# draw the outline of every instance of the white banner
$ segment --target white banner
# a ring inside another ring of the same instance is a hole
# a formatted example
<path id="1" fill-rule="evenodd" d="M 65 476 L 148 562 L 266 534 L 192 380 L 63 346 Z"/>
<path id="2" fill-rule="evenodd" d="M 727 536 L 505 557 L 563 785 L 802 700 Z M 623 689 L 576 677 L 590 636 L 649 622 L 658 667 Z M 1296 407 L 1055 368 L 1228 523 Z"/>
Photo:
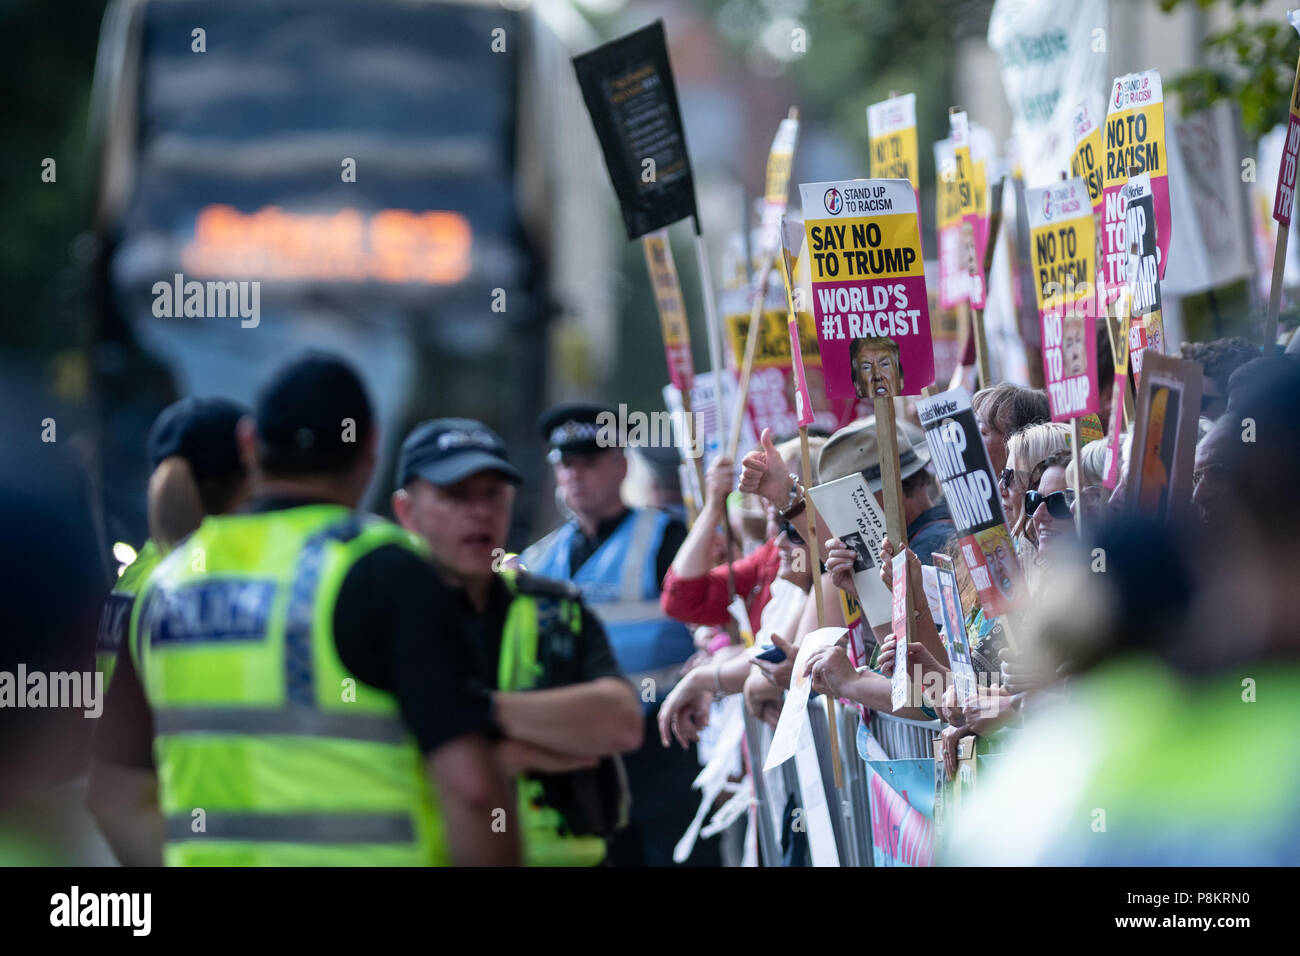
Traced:
<path id="1" fill-rule="evenodd" d="M 1252 269 L 1252 232 L 1247 201 L 1247 188 L 1242 176 L 1242 139 L 1235 104 L 1226 100 L 1175 123 L 1177 142 L 1185 168 L 1187 186 L 1196 228 L 1186 230 L 1188 242 L 1170 253 L 1170 269 L 1184 255 L 1193 261 L 1193 274 L 1201 277 L 1198 291 L 1226 284 L 1248 277 Z M 1175 241 L 1183 239 L 1183 232 L 1175 218 Z"/>
<path id="2" fill-rule="evenodd" d="M 1061 171 L 1067 170 L 1074 143 L 1071 120 L 1080 101 L 1088 99 L 1094 116 L 1105 116 L 1104 99 L 1110 83 L 1106 54 L 1109 28 L 1108 5 L 1104 0 L 997 0 L 990 17 L 987 40 L 1002 64 L 1003 84 L 1013 117 L 1013 133 L 1017 140 L 1027 186 L 1045 186 L 1059 179 Z"/>

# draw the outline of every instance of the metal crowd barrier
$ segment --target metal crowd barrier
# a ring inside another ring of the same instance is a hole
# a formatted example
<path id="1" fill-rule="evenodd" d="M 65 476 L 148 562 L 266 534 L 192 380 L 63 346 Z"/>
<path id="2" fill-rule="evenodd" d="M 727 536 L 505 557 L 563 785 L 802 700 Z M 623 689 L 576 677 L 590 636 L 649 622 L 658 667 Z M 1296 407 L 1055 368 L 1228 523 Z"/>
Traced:
<path id="1" fill-rule="evenodd" d="M 870 731 L 885 751 L 889 759 L 914 759 L 921 760 L 933 758 L 932 741 L 934 736 L 942 727 L 940 720 L 922 721 L 906 719 L 874 711 L 868 725 Z"/>
<path id="2" fill-rule="evenodd" d="M 808 716 L 811 727 L 841 866 L 873 866 L 873 858 L 868 769 L 856 746 L 860 719 L 856 708 L 838 707 L 838 747 L 843 789 L 836 789 L 830 750 L 825 697 L 819 696 L 808 703 Z M 764 866 L 781 866 L 780 837 L 781 810 L 786 793 L 797 791 L 798 783 L 793 760 L 787 761 L 780 770 L 764 776 L 760 769 L 771 741 L 771 731 L 745 711 L 746 744 L 751 756 L 751 773 L 760 779 L 755 779 L 755 796 L 758 806 L 758 838 Z M 867 727 L 890 760 L 927 760 L 933 757 L 932 740 L 943 724 L 939 721 L 918 721 L 872 712 Z"/>

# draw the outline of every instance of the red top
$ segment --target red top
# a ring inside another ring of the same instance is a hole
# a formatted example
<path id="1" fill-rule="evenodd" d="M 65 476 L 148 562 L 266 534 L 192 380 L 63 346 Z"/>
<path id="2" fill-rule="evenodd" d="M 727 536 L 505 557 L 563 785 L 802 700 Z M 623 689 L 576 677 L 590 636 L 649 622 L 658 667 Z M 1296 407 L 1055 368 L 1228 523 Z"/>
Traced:
<path id="1" fill-rule="evenodd" d="M 677 620 L 693 624 L 724 626 L 730 619 L 727 609 L 728 599 L 728 568 L 723 564 L 712 569 L 705 575 L 692 578 L 680 578 L 670 567 L 662 583 L 661 606 L 666 615 Z M 744 599 L 754 634 L 758 632 L 761 613 L 771 596 L 771 584 L 779 574 L 780 554 L 774 541 L 768 541 L 749 555 L 733 562 L 736 593 Z"/>

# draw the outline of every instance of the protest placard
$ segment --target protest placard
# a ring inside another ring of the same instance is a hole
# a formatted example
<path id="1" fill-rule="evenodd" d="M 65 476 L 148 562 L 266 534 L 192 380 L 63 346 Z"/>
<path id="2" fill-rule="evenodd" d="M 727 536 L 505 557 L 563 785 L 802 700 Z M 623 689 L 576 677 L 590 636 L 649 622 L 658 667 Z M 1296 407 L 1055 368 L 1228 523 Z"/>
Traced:
<path id="1" fill-rule="evenodd" d="M 665 228 L 652 231 L 643 237 L 643 247 L 660 321 L 670 380 L 679 391 L 691 389 L 694 372 L 688 323 L 679 280 Z"/>
<path id="2" fill-rule="evenodd" d="M 1103 265 L 1103 253 L 1104 165 L 1105 157 L 1101 128 L 1093 114 L 1087 98 L 1078 104 L 1073 113 L 1072 124 L 1074 147 L 1070 161 L 1070 173 L 1072 177 L 1083 179 L 1086 185 L 1094 219 L 1094 270 L 1100 270 Z M 1102 286 L 1098 275 L 1098 282 L 1094 288 L 1094 299 L 1098 298 Z"/>
<path id="3" fill-rule="evenodd" d="M 1045 188 L 1027 190 L 1029 222 L 1035 263 L 1035 292 L 1040 315 L 1044 379 L 1054 421 L 1065 421 L 1096 412 L 1099 407 L 1096 346 L 1096 321 L 1093 277 L 1095 245 L 1094 220 L 1086 183 L 1081 177 Z"/>
<path id="4" fill-rule="evenodd" d="M 693 177 L 661 19 L 643 28 L 572 59 L 575 72 L 602 149 L 603 157 L 618 198 L 629 240 L 697 214 Z"/>
<path id="5" fill-rule="evenodd" d="M 1012 132 L 1018 144 L 1025 183 L 1039 187 L 1056 180 L 1067 165 L 1074 144 L 1069 125 L 1077 103 L 1088 97 L 1095 105 L 1100 114 L 1107 85 L 1106 39 L 1111 33 L 1108 0 L 996 0 L 988 20 L 987 43 L 1000 61 L 1003 86 L 1012 115 Z"/>
<path id="6" fill-rule="evenodd" d="M 1126 212 L 1124 232 L 1129 243 L 1127 274 L 1129 305 L 1129 354 L 1135 376 L 1141 374 L 1147 351 L 1163 354 L 1165 345 L 1158 264 L 1159 254 L 1158 246 L 1159 232 L 1150 178 L 1146 173 L 1130 178 L 1121 191 Z"/>
<path id="7" fill-rule="evenodd" d="M 1175 123 L 1175 142 L 1183 163 L 1181 178 L 1185 179 L 1196 228 L 1180 231 L 1174 257 L 1179 266 L 1184 255 L 1191 261 L 1196 281 L 1179 289 L 1183 294 L 1203 291 L 1250 277 L 1253 270 L 1252 243 L 1253 239 L 1247 185 L 1243 180 L 1241 158 L 1245 153 L 1237 103 L 1222 100 Z"/>
<path id="8" fill-rule="evenodd" d="M 765 772 L 779 766 L 795 754 L 802 728 L 808 721 L 807 701 L 811 692 L 812 677 L 804 674 L 810 656 L 816 649 L 836 643 L 847 631 L 842 627 L 822 627 L 805 635 L 797 653 L 791 673 L 790 684 L 763 768 Z"/>
<path id="9" fill-rule="evenodd" d="M 1139 511 L 1160 520 L 1180 521 L 1189 517 L 1193 482 L 1192 475 L 1202 388 L 1202 375 L 1199 363 L 1153 353 L 1148 355 L 1138 385 L 1137 415 L 1130 453 L 1126 500 L 1130 510 Z"/>
<path id="10" fill-rule="evenodd" d="M 1014 606 L 1022 593 L 1023 585 L 1020 568 L 1003 513 L 997 484 L 966 390 L 959 388 L 917 401 L 917 413 L 926 433 L 927 443 L 955 525 L 964 562 L 977 589 L 981 605 L 988 617 L 1001 616 Z"/>
<path id="11" fill-rule="evenodd" d="M 684 461 L 693 467 L 695 460 L 699 459 L 705 472 L 722 447 L 725 437 L 717 411 L 720 404 L 725 407 L 735 395 L 734 375 L 728 370 L 724 369 L 719 372 L 707 372 L 696 375 L 693 381 L 690 397 L 694 430 L 688 433 L 680 390 L 670 384 L 663 387 L 662 394 Z M 746 420 L 742 435 L 746 448 L 757 445 L 757 434 Z"/>
<path id="12" fill-rule="evenodd" d="M 987 281 L 998 223 L 993 221 L 995 215 L 1000 223 L 1001 209 L 1001 178 L 998 172 L 998 160 L 993 136 L 989 130 L 971 122 L 969 129 L 971 148 L 973 212 L 967 214 L 975 244 L 974 262 L 976 271 L 970 277 L 970 300 L 972 308 L 983 310 L 987 304 L 988 290 Z"/>
<path id="13" fill-rule="evenodd" d="M 1300 160 L 1300 63 L 1298 63 L 1289 103 L 1289 113 L 1285 141 L 1278 178 L 1276 196 L 1273 209 L 1273 219 L 1284 225 L 1289 225 L 1292 217 L 1295 194 L 1297 164 Z M 1300 10 L 1288 12 L 1287 19 L 1300 32 Z"/>
<path id="14" fill-rule="evenodd" d="M 753 371 L 771 368 L 788 369 L 792 366 L 793 347 L 788 332 L 788 312 L 783 283 L 771 283 L 763 310 L 759 316 L 756 347 L 754 352 Z M 751 322 L 751 312 L 745 311 L 729 311 L 724 317 L 731 355 L 738 370 L 743 364 L 744 354 Z M 805 367 L 820 367 L 821 361 L 812 314 L 806 311 L 797 313 L 797 332 L 801 353 Z"/>
<path id="15" fill-rule="evenodd" d="M 769 153 L 766 169 L 764 204 L 760 228 L 760 256 L 764 261 L 775 256 L 779 250 L 781 238 L 780 221 L 787 210 L 789 183 L 799 126 L 796 108 L 791 108 L 788 116 L 780 123 Z"/>
<path id="16" fill-rule="evenodd" d="M 1070 160 L 1070 175 L 1084 180 L 1092 208 L 1098 217 L 1096 236 L 1101 239 L 1101 223 L 1100 218 L 1103 206 L 1103 168 L 1104 158 L 1101 128 L 1093 117 L 1087 100 L 1083 100 L 1075 108 L 1072 123 L 1074 138 L 1074 147 Z"/>
<path id="17" fill-rule="evenodd" d="M 964 264 L 962 271 L 966 277 L 966 293 L 963 298 L 975 309 L 983 309 L 985 296 L 982 268 L 984 256 L 984 239 L 981 228 L 980 213 L 984 184 L 977 180 L 972 145 L 972 133 L 967 114 L 955 108 L 950 111 L 950 136 L 953 146 L 954 170 L 961 223 L 959 227 L 961 258 Z"/>
<path id="18" fill-rule="evenodd" d="M 787 204 L 789 180 L 798 128 L 797 109 L 791 108 L 789 115 L 780 125 L 769 154 L 766 172 L 765 199 L 759 244 L 759 262 L 751 292 L 750 317 L 743 360 L 740 367 L 739 384 L 731 435 L 727 448 L 729 456 L 734 459 L 738 450 L 740 419 L 748 399 L 761 319 L 774 259 L 780 252 L 784 241 L 782 224 Z"/>
<path id="19" fill-rule="evenodd" d="M 894 712 L 909 706 L 910 688 L 908 658 L 910 611 L 909 595 L 910 579 L 906 552 L 901 551 L 892 558 L 892 631 L 895 642 L 895 654 L 891 685 L 891 705 Z"/>
<path id="20" fill-rule="evenodd" d="M 1126 280 L 1128 245 L 1125 230 L 1125 205 L 1120 191 L 1132 170 L 1149 176 L 1159 254 L 1157 258 L 1158 276 L 1164 278 L 1171 232 L 1171 224 L 1163 98 L 1160 74 L 1156 69 L 1115 78 L 1111 88 L 1105 130 L 1106 156 L 1103 190 L 1103 264 L 1100 270 L 1103 300 L 1106 305 L 1118 297 Z"/>
<path id="21" fill-rule="evenodd" d="M 944 554 L 934 554 L 933 559 L 939 588 L 944 634 L 954 680 L 960 700 L 964 700 L 976 693 L 977 685 L 965 627 L 965 614 L 962 604 L 956 573 L 951 558 Z"/>
<path id="22" fill-rule="evenodd" d="M 1104 475 L 1103 486 L 1113 490 L 1118 483 L 1119 473 L 1120 445 L 1123 429 L 1124 408 L 1128 389 L 1128 363 L 1129 319 L 1126 314 L 1119 324 L 1113 345 L 1115 373 L 1112 396 L 1112 415 L 1107 439 L 1107 448 L 1103 471 Z"/>
<path id="23" fill-rule="evenodd" d="M 828 398 L 875 398 L 886 395 L 916 395 L 933 381 L 934 362 L 914 192 L 907 180 L 858 180 L 801 185 L 815 319 Z"/>
<path id="24" fill-rule="evenodd" d="M 879 179 L 907 179 L 915 190 L 919 190 L 918 148 L 915 105 L 915 94 L 909 93 L 869 105 L 866 110 L 868 127 L 872 177 Z"/>
<path id="25" fill-rule="evenodd" d="M 791 354 L 795 403 L 796 423 L 799 428 L 805 455 L 807 444 L 807 428 L 815 419 L 812 398 L 809 391 L 804 361 L 805 343 L 800 327 L 799 319 L 801 314 L 797 312 L 794 297 L 793 262 L 789 241 L 788 223 L 783 215 L 780 222 L 781 262 L 782 281 L 787 301 L 787 337 Z M 815 329 L 811 341 L 816 342 Z M 818 349 L 818 365 L 821 355 Z"/>
<path id="26" fill-rule="evenodd" d="M 1277 320 L 1280 308 L 1288 238 L 1294 203 L 1297 167 L 1300 156 L 1300 61 L 1298 61 L 1289 104 L 1289 115 L 1279 171 L 1273 218 L 1279 223 L 1274 254 L 1274 261 L 1268 309 L 1262 330 L 1263 341 L 1267 344 L 1271 343 L 1276 332 Z M 1300 9 L 1287 12 L 1288 22 L 1300 32 Z"/>
<path id="27" fill-rule="evenodd" d="M 967 301 L 968 281 L 963 258 L 961 228 L 962 222 L 960 198 L 957 186 L 956 163 L 951 138 L 934 143 L 935 164 L 937 173 L 936 190 L 936 225 L 939 271 L 939 305 L 945 309 L 954 308 Z"/>
<path id="28" fill-rule="evenodd" d="M 800 728 L 800 735 L 794 757 L 811 864 L 815 867 L 837 867 L 841 865 L 821 768 L 810 721 L 805 721 Z"/>
<path id="29" fill-rule="evenodd" d="M 863 476 L 858 472 L 845 477 L 824 483 L 808 489 L 817 511 L 833 536 L 855 551 L 853 577 L 859 601 L 866 613 L 869 624 L 873 627 L 888 623 L 891 614 L 890 593 L 880 579 L 878 557 L 886 532 L 885 516 Z"/>

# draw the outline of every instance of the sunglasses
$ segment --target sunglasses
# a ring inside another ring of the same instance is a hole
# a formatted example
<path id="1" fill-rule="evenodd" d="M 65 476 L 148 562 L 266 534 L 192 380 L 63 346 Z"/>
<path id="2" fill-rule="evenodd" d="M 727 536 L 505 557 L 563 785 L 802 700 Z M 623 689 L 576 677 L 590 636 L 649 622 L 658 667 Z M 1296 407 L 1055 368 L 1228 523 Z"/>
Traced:
<path id="1" fill-rule="evenodd" d="M 777 524 L 787 536 L 792 545 L 797 547 L 801 547 L 805 545 L 804 540 L 793 524 L 778 515 L 777 518 Z"/>
<path id="2" fill-rule="evenodd" d="M 1044 496 L 1036 490 L 1027 491 L 1025 495 L 1025 515 L 1031 518 L 1041 504 L 1047 504 L 1048 514 L 1057 519 L 1067 520 L 1073 517 L 1070 506 L 1075 501 L 1075 491 L 1071 489 L 1064 489 Z"/>
<path id="3" fill-rule="evenodd" d="M 999 484 L 1005 489 L 1009 489 L 1014 481 L 1016 473 L 1014 469 L 1007 467 L 1002 470 L 999 479 Z"/>

